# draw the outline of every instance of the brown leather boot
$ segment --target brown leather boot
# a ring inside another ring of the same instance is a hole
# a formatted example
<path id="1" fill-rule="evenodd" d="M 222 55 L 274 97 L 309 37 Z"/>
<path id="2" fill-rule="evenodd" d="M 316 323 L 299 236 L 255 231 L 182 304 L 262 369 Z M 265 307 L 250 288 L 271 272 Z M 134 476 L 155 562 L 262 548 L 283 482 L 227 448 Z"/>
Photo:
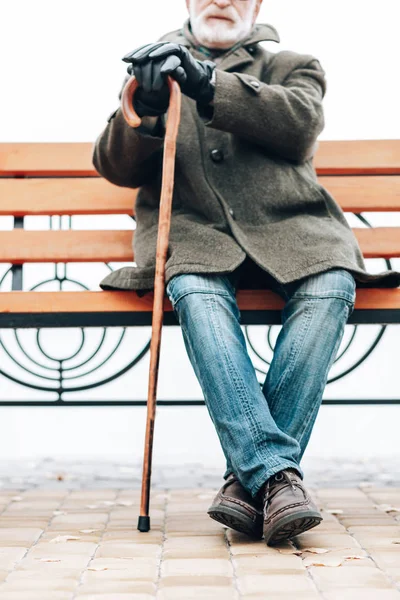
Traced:
<path id="1" fill-rule="evenodd" d="M 264 484 L 259 493 L 263 503 L 263 530 L 265 542 L 269 545 L 276 544 L 293 537 L 319 524 L 324 519 L 309 495 L 298 472 L 293 468 L 287 468 L 271 476 Z"/>
<path id="2" fill-rule="evenodd" d="M 231 473 L 219 491 L 207 512 L 211 518 L 235 530 L 239 531 L 256 538 L 261 539 L 263 534 L 263 506 L 260 499 L 255 499 L 246 491 L 233 473 Z"/>

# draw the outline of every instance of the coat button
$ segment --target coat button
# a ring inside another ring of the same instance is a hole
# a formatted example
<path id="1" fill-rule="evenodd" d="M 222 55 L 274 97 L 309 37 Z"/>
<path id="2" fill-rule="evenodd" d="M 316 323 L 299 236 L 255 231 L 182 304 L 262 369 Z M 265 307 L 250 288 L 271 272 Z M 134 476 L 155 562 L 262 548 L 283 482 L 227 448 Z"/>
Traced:
<path id="1" fill-rule="evenodd" d="M 235 214 L 232 208 L 229 208 L 228 211 L 229 213 L 232 217 L 233 218 L 235 219 Z"/>
<path id="2" fill-rule="evenodd" d="M 218 163 L 223 161 L 224 157 L 223 153 L 221 150 L 217 149 L 213 149 L 210 153 L 211 158 L 213 161 Z"/>

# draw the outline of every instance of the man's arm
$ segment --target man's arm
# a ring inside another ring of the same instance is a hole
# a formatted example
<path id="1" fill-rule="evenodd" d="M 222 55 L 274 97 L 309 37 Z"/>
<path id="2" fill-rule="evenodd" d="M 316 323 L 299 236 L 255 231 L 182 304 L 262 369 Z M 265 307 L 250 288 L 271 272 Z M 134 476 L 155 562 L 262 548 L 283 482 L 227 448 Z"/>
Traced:
<path id="1" fill-rule="evenodd" d="M 160 164 L 163 148 L 165 129 L 163 117 L 152 117 L 146 116 L 142 118 L 142 124 L 137 128 L 130 127 L 125 120 L 120 107 L 108 117 L 108 124 L 94 143 L 92 161 L 97 172 L 110 182 L 120 186 L 136 188 L 150 181 L 154 176 Z M 130 77 L 128 74 L 124 80 L 118 99 L 121 100 L 123 88 Z"/>
<path id="2" fill-rule="evenodd" d="M 309 55 L 296 55 L 296 58 L 282 84 L 267 84 L 250 75 L 243 73 L 231 73 L 216 69 L 215 95 L 212 103 L 203 108 L 198 104 L 198 111 L 206 126 L 229 132 L 260 145 L 284 158 L 298 162 L 303 162 L 312 156 L 316 141 L 324 126 L 324 119 L 322 101 L 326 91 L 325 74 L 318 60 Z"/>

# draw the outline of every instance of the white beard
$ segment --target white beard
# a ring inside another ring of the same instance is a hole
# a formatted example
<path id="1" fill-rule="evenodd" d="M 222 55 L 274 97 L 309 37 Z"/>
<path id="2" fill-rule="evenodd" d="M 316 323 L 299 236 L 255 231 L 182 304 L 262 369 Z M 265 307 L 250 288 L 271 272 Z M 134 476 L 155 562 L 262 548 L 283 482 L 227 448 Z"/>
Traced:
<path id="1" fill-rule="evenodd" d="M 235 16 L 235 22 L 213 20 L 211 25 L 207 18 L 204 18 L 204 13 L 197 14 L 195 10 L 193 1 L 190 2 L 190 22 L 193 33 L 199 43 L 207 47 L 224 48 L 229 48 L 249 35 L 253 27 L 253 21 L 255 5 L 255 0 L 250 0 L 253 6 L 253 10 L 249 10 L 245 18 L 241 19 L 237 12 Z M 234 16 L 233 9 L 229 14 L 229 18 Z M 210 12 L 206 10 L 206 16 Z"/>

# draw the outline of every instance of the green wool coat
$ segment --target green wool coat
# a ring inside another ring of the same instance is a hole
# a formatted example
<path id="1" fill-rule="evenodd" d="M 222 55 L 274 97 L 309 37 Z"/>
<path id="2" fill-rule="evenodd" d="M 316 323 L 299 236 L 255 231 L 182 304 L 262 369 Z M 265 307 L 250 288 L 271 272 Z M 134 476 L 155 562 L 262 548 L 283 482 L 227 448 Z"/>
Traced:
<path id="1" fill-rule="evenodd" d="M 271 275 L 283 284 L 337 267 L 345 268 L 354 275 L 358 287 L 396 287 L 400 285 L 400 272 L 384 271 L 377 274 L 368 273 L 361 250 L 340 206 L 328 191 L 319 183 L 312 163 L 318 137 L 324 126 L 322 101 L 326 91 L 325 73 L 315 56 L 290 51 L 270 52 L 258 45 L 263 40 L 279 42 L 278 33 L 273 26 L 257 24 L 247 39 L 217 58 L 214 105 L 202 108 L 183 94 L 181 118 L 177 143 L 174 192 L 166 269 L 166 284 L 174 275 L 186 273 L 230 273 L 248 257 L 261 268 L 260 272 Z M 134 210 L 137 222 L 133 238 L 134 260 L 138 266 L 125 266 L 107 275 L 99 284 L 103 290 L 135 290 L 139 296 L 154 288 L 155 265 L 162 169 L 164 118 L 160 119 L 152 135 L 146 128 L 135 129 L 126 124 L 120 107 L 108 118 L 108 124 L 94 143 L 93 164 L 98 173 L 116 185 L 139 189 Z M 197 48 L 187 20 L 182 29 L 167 34 L 160 39 L 186 45 L 197 60 L 206 58 Z M 127 79 L 126 75 L 119 97 Z"/>

